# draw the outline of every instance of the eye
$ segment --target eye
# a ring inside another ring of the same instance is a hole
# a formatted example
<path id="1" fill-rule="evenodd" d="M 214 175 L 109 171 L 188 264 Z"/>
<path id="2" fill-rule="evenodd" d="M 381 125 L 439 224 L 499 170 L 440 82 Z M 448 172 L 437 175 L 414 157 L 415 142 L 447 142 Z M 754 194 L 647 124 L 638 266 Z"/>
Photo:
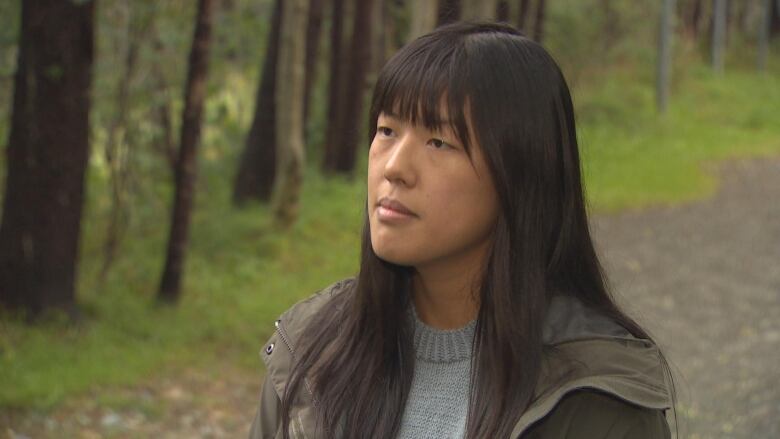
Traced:
<path id="1" fill-rule="evenodd" d="M 389 137 L 393 135 L 393 131 L 391 128 L 384 126 L 378 126 L 376 133 L 386 137 Z"/>
<path id="2" fill-rule="evenodd" d="M 443 147 L 452 148 L 452 146 L 440 139 L 437 138 L 433 138 L 429 140 L 429 143 L 433 145 L 436 149 L 442 149 Z"/>

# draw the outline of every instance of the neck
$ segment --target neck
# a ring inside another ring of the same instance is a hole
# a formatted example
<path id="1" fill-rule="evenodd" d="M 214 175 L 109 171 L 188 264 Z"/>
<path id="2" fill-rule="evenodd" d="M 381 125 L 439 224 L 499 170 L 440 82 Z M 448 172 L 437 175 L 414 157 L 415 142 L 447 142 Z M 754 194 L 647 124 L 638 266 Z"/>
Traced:
<path id="1" fill-rule="evenodd" d="M 445 262 L 433 263 L 415 267 L 415 273 L 412 279 L 413 299 L 417 314 L 420 320 L 427 325 L 437 329 L 453 329 L 463 327 L 477 317 L 479 306 L 480 281 L 483 273 L 483 267 L 488 248 L 487 244 L 457 258 L 450 258 Z"/>

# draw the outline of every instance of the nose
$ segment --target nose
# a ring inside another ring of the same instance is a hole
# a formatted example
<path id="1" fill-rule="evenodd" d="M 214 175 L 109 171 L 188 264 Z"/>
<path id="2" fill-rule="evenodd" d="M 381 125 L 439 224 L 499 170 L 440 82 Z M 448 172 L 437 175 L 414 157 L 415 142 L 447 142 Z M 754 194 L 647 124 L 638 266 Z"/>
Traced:
<path id="1" fill-rule="evenodd" d="M 398 183 L 407 186 L 412 186 L 416 183 L 415 156 L 417 148 L 415 148 L 415 137 L 408 132 L 398 138 L 390 153 L 384 168 L 384 176 L 388 181 Z"/>

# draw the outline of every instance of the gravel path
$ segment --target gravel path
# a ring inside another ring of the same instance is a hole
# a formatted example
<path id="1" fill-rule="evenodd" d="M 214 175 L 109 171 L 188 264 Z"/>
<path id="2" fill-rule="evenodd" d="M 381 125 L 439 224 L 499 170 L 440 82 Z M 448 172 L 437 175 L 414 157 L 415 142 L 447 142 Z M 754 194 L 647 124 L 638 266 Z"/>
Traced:
<path id="1" fill-rule="evenodd" d="M 780 158 L 726 163 L 719 171 L 722 190 L 713 198 L 687 205 L 596 217 L 593 222 L 594 234 L 619 300 L 657 338 L 676 372 L 680 438 L 780 438 L 780 242 Z M 48 414 L 0 412 L 0 438 L 245 438 L 255 407 L 261 377 L 228 367 L 220 371 L 187 371 L 175 377 L 158 378 L 135 388 L 110 390 L 113 408 L 104 407 L 105 392 L 72 400 Z"/>
<path id="2" fill-rule="evenodd" d="M 619 301 L 657 338 L 676 372 L 680 438 L 780 438 L 780 159 L 774 158 L 727 163 L 719 169 L 721 189 L 714 198 L 682 206 L 598 217 L 593 221 L 594 232 Z"/>

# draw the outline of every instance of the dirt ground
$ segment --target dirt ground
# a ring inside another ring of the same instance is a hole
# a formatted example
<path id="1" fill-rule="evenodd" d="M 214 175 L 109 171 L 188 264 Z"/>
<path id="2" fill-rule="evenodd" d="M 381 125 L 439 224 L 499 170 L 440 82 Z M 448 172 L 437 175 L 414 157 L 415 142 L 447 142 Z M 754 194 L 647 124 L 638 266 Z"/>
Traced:
<path id="1" fill-rule="evenodd" d="M 776 158 L 730 162 L 719 168 L 721 188 L 714 198 L 678 207 L 653 209 L 595 218 L 594 234 L 604 257 L 604 262 L 621 302 L 656 337 L 676 371 L 680 437 L 699 438 L 780 438 L 780 267 L 780 160 Z"/>
<path id="2" fill-rule="evenodd" d="M 679 434 L 683 438 L 780 438 L 780 254 L 780 159 L 758 159 L 728 163 L 713 170 L 721 176 L 721 189 L 714 198 L 676 207 L 660 207 L 593 218 L 594 235 L 620 303 L 656 337 L 675 370 L 678 401 Z M 113 401 L 126 401 L 109 410 L 97 404 L 95 394 L 71 400 L 50 414 L 0 412 L 0 438 L 246 438 L 260 385 L 260 376 L 228 369 L 218 371 L 189 370 L 179 375 L 155 379 L 136 388 L 112 389 Z"/>
<path id="3" fill-rule="evenodd" d="M 110 389 L 112 404 L 100 405 L 97 401 L 100 391 L 68 401 L 51 413 L 0 413 L 0 435 L 1 439 L 52 439 L 153 438 L 157 439 L 200 438 L 247 438 L 261 384 L 261 376 L 226 367 L 205 372 L 197 369 L 183 371 L 180 375 L 152 379 L 138 387 Z M 105 405 L 115 407 L 108 410 Z"/>

